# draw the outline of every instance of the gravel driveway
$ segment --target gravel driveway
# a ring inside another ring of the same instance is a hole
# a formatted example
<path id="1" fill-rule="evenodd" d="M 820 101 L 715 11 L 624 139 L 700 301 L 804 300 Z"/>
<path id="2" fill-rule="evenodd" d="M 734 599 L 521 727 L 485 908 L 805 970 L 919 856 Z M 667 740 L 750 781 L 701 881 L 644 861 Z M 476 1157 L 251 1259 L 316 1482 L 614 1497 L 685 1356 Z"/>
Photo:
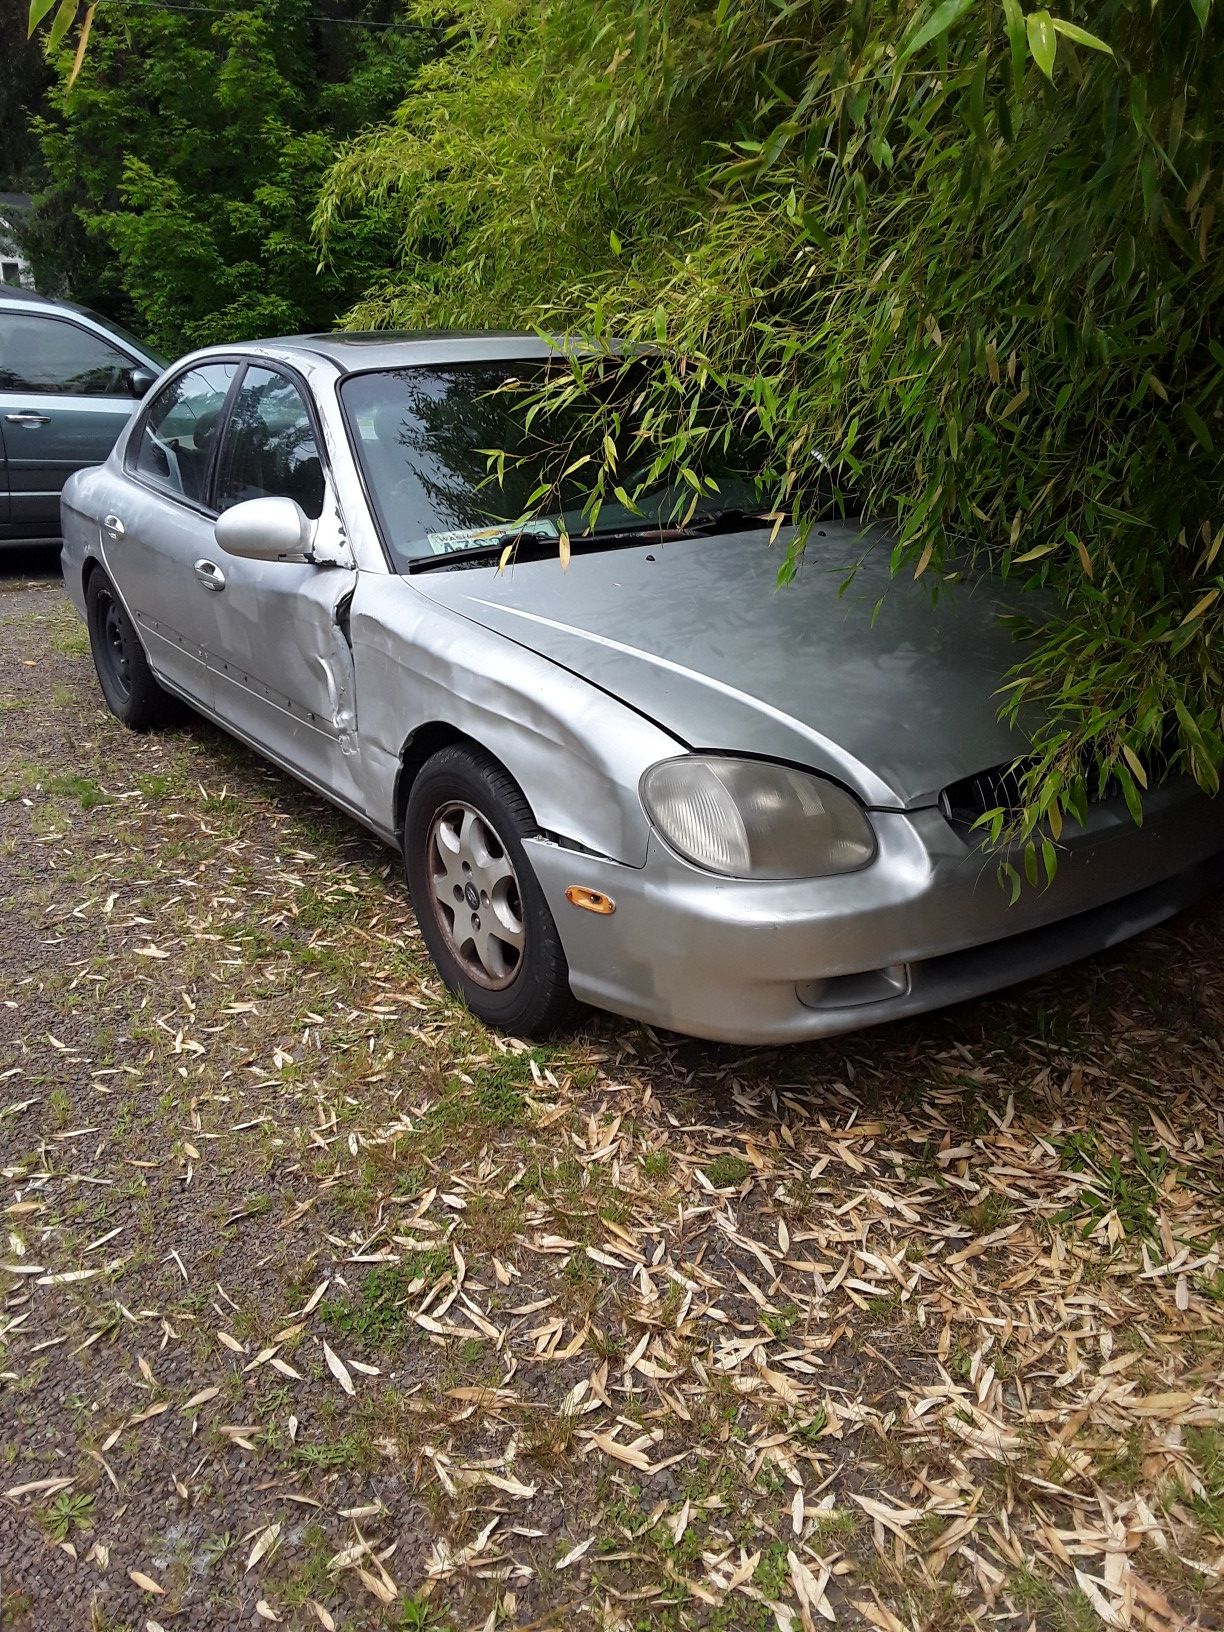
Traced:
<path id="1" fill-rule="evenodd" d="M 0 1618 L 4 1628 L 688 1628 L 1218 1627 L 1224 1624 L 1224 912 L 1218 902 L 1092 962 L 943 1015 L 801 1050 L 717 1050 L 605 1019 L 546 1049 L 485 1032 L 442 992 L 422 951 L 394 858 L 314 797 L 197 718 L 162 736 L 130 736 L 102 709 L 81 627 L 44 561 L 0 563 Z"/>

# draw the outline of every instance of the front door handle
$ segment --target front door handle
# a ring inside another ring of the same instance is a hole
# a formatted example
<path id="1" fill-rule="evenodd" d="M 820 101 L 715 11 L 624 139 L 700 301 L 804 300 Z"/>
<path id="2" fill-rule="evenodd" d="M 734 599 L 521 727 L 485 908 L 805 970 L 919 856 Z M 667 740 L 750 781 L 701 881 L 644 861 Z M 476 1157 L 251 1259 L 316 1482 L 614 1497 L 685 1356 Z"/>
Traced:
<path id="1" fill-rule="evenodd" d="M 219 566 L 214 562 L 206 558 L 201 558 L 195 562 L 194 569 L 197 580 L 207 589 L 213 591 L 222 591 L 225 587 L 225 577 Z"/>
<path id="2" fill-rule="evenodd" d="M 33 411 L 19 411 L 4 415 L 5 423 L 28 428 L 35 428 L 49 424 L 49 416 Z"/>
<path id="3" fill-rule="evenodd" d="M 103 527 L 110 533 L 119 537 L 123 536 L 125 529 L 122 521 L 116 514 L 107 514 L 103 519 Z"/>

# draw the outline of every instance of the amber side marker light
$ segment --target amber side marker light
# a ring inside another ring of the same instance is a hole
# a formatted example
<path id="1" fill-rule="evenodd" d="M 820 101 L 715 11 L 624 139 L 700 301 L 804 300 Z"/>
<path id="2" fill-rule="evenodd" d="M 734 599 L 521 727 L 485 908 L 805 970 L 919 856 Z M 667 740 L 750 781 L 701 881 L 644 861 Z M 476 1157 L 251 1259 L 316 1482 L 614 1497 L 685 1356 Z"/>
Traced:
<path id="1" fill-rule="evenodd" d="M 610 897 L 601 892 L 581 886 L 574 885 L 567 888 L 565 892 L 566 898 L 573 906 L 601 915 L 611 915 L 615 910 L 615 903 Z"/>

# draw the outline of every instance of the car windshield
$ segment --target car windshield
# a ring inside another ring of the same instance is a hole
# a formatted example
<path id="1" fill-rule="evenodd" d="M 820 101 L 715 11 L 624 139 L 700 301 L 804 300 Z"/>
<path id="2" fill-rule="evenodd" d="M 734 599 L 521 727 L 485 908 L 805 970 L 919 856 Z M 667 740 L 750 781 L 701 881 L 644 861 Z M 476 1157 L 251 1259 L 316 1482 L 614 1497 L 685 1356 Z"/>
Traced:
<path id="1" fill-rule="evenodd" d="M 528 425 L 527 403 L 536 398 L 547 364 L 518 365 L 502 361 L 396 369 L 352 375 L 341 387 L 345 413 L 384 538 L 399 568 L 500 548 L 525 530 L 535 540 L 559 540 L 564 532 L 576 547 L 585 539 L 592 548 L 638 534 L 658 536 L 682 520 L 696 531 L 716 516 L 756 514 L 762 506 L 750 453 L 733 447 L 694 472 L 702 488 L 690 515 L 695 489 L 677 476 L 644 483 L 654 450 L 623 453 L 617 483 L 633 505 L 606 495 L 591 528 L 586 508 L 602 455 L 603 425 L 588 412 L 595 399 L 536 413 Z M 622 449 L 633 449 L 634 429 L 628 425 L 619 439 Z"/>
<path id="2" fill-rule="evenodd" d="M 112 320 L 88 308 L 80 308 L 98 325 L 146 358 L 160 371 L 169 366 L 168 360 L 156 352 L 144 341 L 140 339 Z"/>

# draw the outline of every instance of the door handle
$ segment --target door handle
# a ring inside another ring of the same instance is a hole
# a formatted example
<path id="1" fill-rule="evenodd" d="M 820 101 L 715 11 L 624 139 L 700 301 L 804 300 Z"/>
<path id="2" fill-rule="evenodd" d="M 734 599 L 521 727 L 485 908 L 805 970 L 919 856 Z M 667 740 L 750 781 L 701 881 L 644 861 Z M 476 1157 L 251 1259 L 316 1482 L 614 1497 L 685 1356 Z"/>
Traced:
<path id="1" fill-rule="evenodd" d="M 103 525 L 106 530 L 116 536 L 123 536 L 125 529 L 122 521 L 117 515 L 109 514 L 103 518 Z"/>
<path id="2" fill-rule="evenodd" d="M 49 423 L 49 416 L 41 414 L 35 411 L 20 411 L 6 414 L 4 418 L 6 423 L 27 428 L 36 428 Z"/>
<path id="3" fill-rule="evenodd" d="M 214 562 L 206 558 L 201 558 L 195 562 L 194 567 L 195 575 L 204 588 L 213 591 L 222 591 L 225 587 L 225 577 L 220 567 Z"/>

